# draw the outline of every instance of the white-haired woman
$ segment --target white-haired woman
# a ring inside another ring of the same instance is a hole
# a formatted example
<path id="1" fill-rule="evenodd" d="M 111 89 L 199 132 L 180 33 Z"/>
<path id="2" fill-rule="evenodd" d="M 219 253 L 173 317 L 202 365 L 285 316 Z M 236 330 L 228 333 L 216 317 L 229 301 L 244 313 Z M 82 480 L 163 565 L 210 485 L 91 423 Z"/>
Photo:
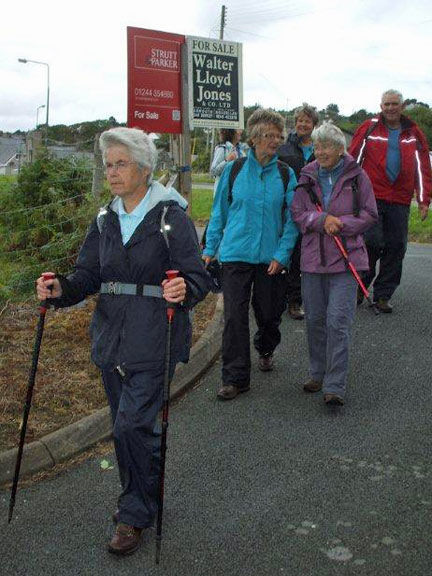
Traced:
<path id="1" fill-rule="evenodd" d="M 273 353 L 282 338 L 279 329 L 282 314 L 286 306 L 286 276 L 283 269 L 289 265 L 290 256 L 298 235 L 297 227 L 293 224 L 289 210 L 296 181 L 294 172 L 285 164 L 279 163 L 276 152 L 282 139 L 283 127 L 283 117 L 271 110 L 258 109 L 249 118 L 247 128 L 251 147 L 247 157 L 227 164 L 219 182 L 207 231 L 207 241 L 203 253 L 207 265 L 218 251 L 223 270 L 224 326 L 222 352 L 222 385 L 218 392 L 218 398 L 222 400 L 233 400 L 239 393 L 249 391 L 251 368 L 249 326 L 249 306 L 252 292 L 252 304 L 258 329 L 254 338 L 254 345 L 259 355 L 259 370 L 268 371 L 273 368 Z"/>
<path id="2" fill-rule="evenodd" d="M 160 458 L 160 432 L 156 418 L 162 404 L 166 330 L 166 302 L 179 304 L 172 326 L 171 375 L 178 361 L 188 361 L 191 331 L 188 310 L 206 295 L 208 279 L 200 256 L 194 227 L 184 210 L 186 203 L 174 189 L 166 189 L 152 178 L 157 159 L 155 146 L 146 134 L 137 129 L 115 128 L 102 133 L 100 141 L 108 183 L 114 198 L 92 223 L 83 244 L 73 273 L 66 277 L 58 276 L 53 280 L 37 279 L 37 292 L 39 299 L 50 299 L 56 307 L 66 307 L 83 300 L 86 296 L 100 292 L 91 327 L 93 361 L 100 368 L 113 419 L 114 441 L 122 489 L 114 519 L 117 524 L 115 533 L 109 545 L 109 551 L 120 556 L 137 550 L 143 529 L 153 524 L 157 510 L 158 481 Z M 180 276 L 171 280 L 166 279 L 165 272 L 170 269 L 180 270 Z"/>
<path id="3" fill-rule="evenodd" d="M 286 141 L 278 150 L 278 155 L 280 160 L 288 164 L 295 172 L 297 179 L 299 179 L 301 170 L 305 165 L 315 160 L 313 149 L 312 132 L 319 122 L 319 115 L 316 108 L 304 102 L 303 105 L 297 108 L 294 113 L 294 131 L 289 134 Z M 304 317 L 304 312 L 302 307 L 300 262 L 302 237 L 300 233 L 292 255 L 290 268 L 287 279 L 287 287 L 288 313 L 294 320 L 302 320 Z"/>
<path id="4" fill-rule="evenodd" d="M 306 317 L 311 379 L 303 385 L 306 392 L 318 392 L 323 389 L 325 403 L 339 405 L 344 403 L 348 369 L 348 359 L 351 329 L 356 306 L 356 283 L 348 269 L 345 261 L 334 240 L 334 236 L 340 236 L 351 261 L 359 271 L 368 269 L 368 258 L 362 234 L 377 220 L 377 209 L 370 180 L 364 171 L 346 151 L 345 137 L 339 128 L 330 123 L 325 123 L 312 134 L 316 160 L 303 168 L 291 208 L 293 217 L 303 235 L 301 257 L 302 293 Z M 321 207 L 322 212 L 318 211 L 317 204 Z"/>

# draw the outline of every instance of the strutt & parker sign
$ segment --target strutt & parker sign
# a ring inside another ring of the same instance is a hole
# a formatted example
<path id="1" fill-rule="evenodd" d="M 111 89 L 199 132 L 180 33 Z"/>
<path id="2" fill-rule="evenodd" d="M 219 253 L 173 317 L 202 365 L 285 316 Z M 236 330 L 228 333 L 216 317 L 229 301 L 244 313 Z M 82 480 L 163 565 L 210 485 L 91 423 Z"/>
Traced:
<path id="1" fill-rule="evenodd" d="M 151 30 L 128 27 L 127 32 L 128 56 L 128 127 L 138 127 L 148 132 L 171 133 L 182 133 L 181 110 L 181 47 L 185 40 L 185 36 Z"/>
<path id="2" fill-rule="evenodd" d="M 206 38 L 190 37 L 158 31 L 128 27 L 127 32 L 128 58 L 128 126 L 141 128 L 147 132 L 180 134 L 184 128 L 183 121 L 188 119 L 189 127 L 244 128 L 242 88 L 242 45 L 238 43 Z M 186 118 L 182 119 L 182 89 L 187 90 L 188 102 L 188 113 L 184 112 Z M 188 69 L 182 80 L 182 49 L 186 51 L 185 42 L 187 47 L 187 55 Z"/>

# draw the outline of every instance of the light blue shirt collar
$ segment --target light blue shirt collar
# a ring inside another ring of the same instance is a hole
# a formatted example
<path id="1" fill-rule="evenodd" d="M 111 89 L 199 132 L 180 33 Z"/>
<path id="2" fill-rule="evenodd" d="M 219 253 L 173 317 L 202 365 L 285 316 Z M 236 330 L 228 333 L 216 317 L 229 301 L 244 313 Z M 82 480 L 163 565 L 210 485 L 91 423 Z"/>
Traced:
<path id="1" fill-rule="evenodd" d="M 137 218 L 142 221 L 147 212 L 148 196 L 148 192 L 144 197 L 134 209 L 133 211 L 129 213 L 125 211 L 123 200 L 121 197 L 119 200 L 118 205 L 118 213 L 119 217 L 126 216 Z"/>

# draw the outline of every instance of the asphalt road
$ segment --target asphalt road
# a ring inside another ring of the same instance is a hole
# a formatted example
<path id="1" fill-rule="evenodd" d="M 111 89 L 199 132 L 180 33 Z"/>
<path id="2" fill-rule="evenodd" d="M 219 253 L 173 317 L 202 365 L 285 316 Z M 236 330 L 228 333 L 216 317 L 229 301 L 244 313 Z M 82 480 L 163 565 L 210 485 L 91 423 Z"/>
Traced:
<path id="1" fill-rule="evenodd" d="M 147 531 L 142 548 L 132 557 L 118 559 L 106 553 L 105 544 L 112 532 L 111 517 L 119 488 L 116 469 L 102 469 L 99 456 L 50 480 L 19 491 L 13 523 L 7 525 L 8 493 L 0 492 L 0 574 L 19 576 L 107 575 L 234 576 L 328 576 L 338 575 L 387 576 L 429 576 L 432 572 L 432 461 L 431 324 L 432 246 L 411 245 L 405 261 L 403 283 L 394 298 L 395 312 L 391 315 L 375 317 L 364 303 L 357 311 L 347 402 L 343 408 L 326 408 L 321 394 L 312 396 L 302 393 L 301 384 L 308 375 L 304 323 L 287 319 L 283 323 L 283 341 L 276 354 L 276 370 L 265 375 L 255 370 L 251 391 L 228 403 L 219 403 L 214 396 L 220 380 L 220 364 L 215 365 L 199 385 L 172 408 L 170 421 L 162 559 L 158 568 L 154 563 L 154 531 Z"/>

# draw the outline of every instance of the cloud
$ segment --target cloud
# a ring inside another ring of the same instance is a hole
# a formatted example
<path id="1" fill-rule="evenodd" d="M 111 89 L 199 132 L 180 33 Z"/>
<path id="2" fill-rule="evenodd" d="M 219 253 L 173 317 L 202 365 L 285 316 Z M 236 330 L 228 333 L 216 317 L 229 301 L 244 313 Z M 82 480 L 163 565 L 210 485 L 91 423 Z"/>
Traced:
<path id="1" fill-rule="evenodd" d="M 248 106 L 257 102 L 280 109 L 292 108 L 306 101 L 321 108 L 334 101 L 346 115 L 362 107 L 376 112 L 382 91 L 390 87 L 400 89 L 406 97 L 413 97 L 432 104 L 432 85 L 430 79 L 430 41 L 431 21 L 428 1 L 377 0 L 302 0 L 232 0 L 227 3 L 227 24 L 225 38 L 243 43 L 244 69 L 244 103 Z M 121 4 L 112 1 L 96 2 L 77 0 L 66 8 L 53 0 L 31 1 L 21 0 L 18 12 L 23 15 L 16 27 L 3 26 L 0 42 L 0 63 L 2 75 L 2 94 L 0 102 L 0 130 L 31 129 L 35 123 L 37 107 L 46 102 L 46 76 L 44 67 L 16 62 L 20 57 L 49 62 L 51 75 L 50 124 L 68 124 L 112 116 L 125 122 L 127 101 L 126 32 L 127 25 L 190 35 L 219 37 L 221 5 L 203 0 L 166 0 L 162 3 L 149 5 L 139 0 L 130 0 Z M 15 6 L 7 2 L 2 9 L 2 21 L 18 22 Z"/>

